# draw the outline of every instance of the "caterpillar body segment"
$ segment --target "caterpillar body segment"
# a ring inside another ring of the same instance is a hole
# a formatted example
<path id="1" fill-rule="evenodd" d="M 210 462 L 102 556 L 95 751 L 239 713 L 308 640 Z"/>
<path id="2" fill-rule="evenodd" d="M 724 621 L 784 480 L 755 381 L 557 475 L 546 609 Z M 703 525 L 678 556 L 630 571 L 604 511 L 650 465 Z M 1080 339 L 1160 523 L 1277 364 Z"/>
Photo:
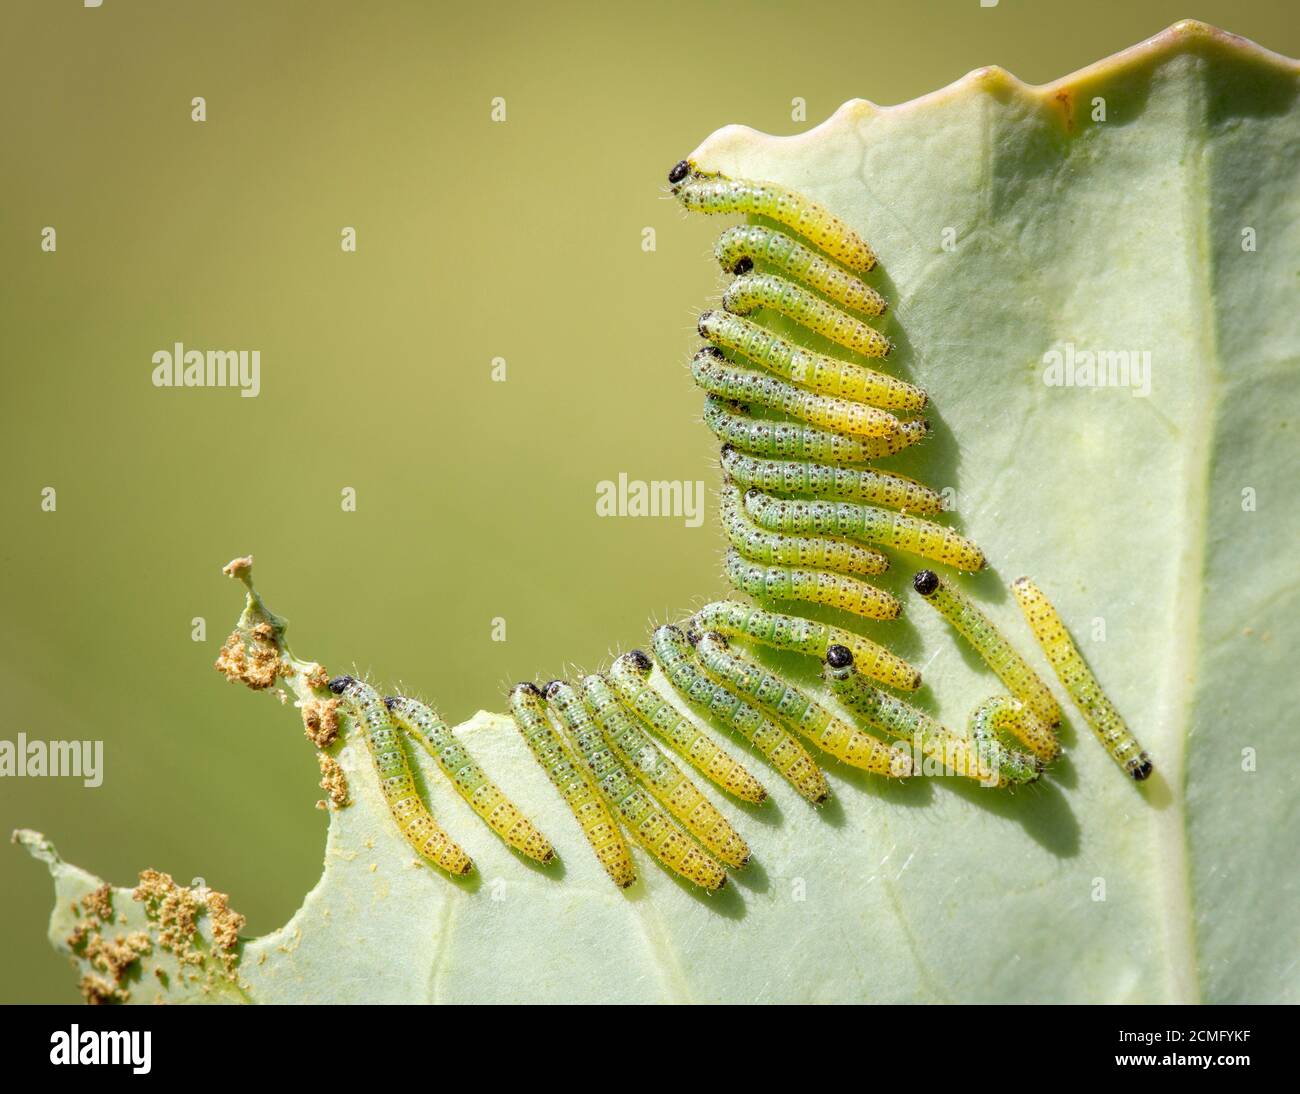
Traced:
<path id="1" fill-rule="evenodd" d="M 897 432 L 886 438 L 864 438 L 820 429 L 799 423 L 753 418 L 743 404 L 731 403 L 715 395 L 707 395 L 703 413 L 704 423 L 722 443 L 752 455 L 781 459 L 792 459 L 834 464 L 860 463 L 893 455 L 922 440 L 929 434 L 929 422 L 920 419 L 901 421 Z"/>
<path id="2" fill-rule="evenodd" d="M 452 782 L 459 794 L 503 841 L 539 863 L 547 864 L 556 857 L 552 845 L 488 777 L 444 722 L 426 705 L 407 697 L 394 697 L 383 700 L 395 722 L 425 748 Z"/>
<path id="3" fill-rule="evenodd" d="M 1143 781 L 1153 772 L 1154 765 L 1107 696 L 1082 657 L 1055 608 L 1038 587 L 1028 577 L 1021 577 L 1012 584 L 1012 590 L 1030 627 L 1061 682 L 1101 742 L 1118 766 L 1135 781 Z"/>
<path id="4" fill-rule="evenodd" d="M 933 514 L 944 510 L 944 500 L 939 493 L 909 477 L 872 468 L 853 469 L 802 461 L 771 460 L 746 454 L 725 445 L 721 457 L 722 470 L 731 480 L 742 487 L 846 501 L 870 503 L 916 513 Z"/>
<path id="5" fill-rule="evenodd" d="M 611 667 L 610 680 L 620 699 L 631 710 L 682 758 L 715 784 L 742 800 L 757 803 L 765 802 L 767 794 L 762 784 L 715 742 L 689 718 L 681 714 L 651 683 L 652 661 L 643 651 L 633 650 L 617 658 Z"/>
<path id="6" fill-rule="evenodd" d="M 730 650 L 724 637 L 715 632 L 693 635 L 697 654 L 707 673 L 716 680 L 780 719 L 822 750 L 851 766 L 877 774 L 903 778 L 911 774 L 911 759 L 871 735 L 851 727 L 796 687 Z"/>
<path id="7" fill-rule="evenodd" d="M 720 496 L 720 518 L 725 533 L 732 546 L 748 560 L 782 566 L 821 568 L 844 574 L 871 575 L 885 572 L 889 566 L 889 559 L 880 552 L 855 542 L 831 537 L 813 537 L 786 535 L 761 529 L 750 520 L 744 510 L 739 489 L 731 483 L 724 482 Z"/>
<path id="8" fill-rule="evenodd" d="M 857 578 L 825 570 L 800 568 L 752 562 L 731 547 L 724 557 L 724 573 L 734 587 L 754 597 L 771 600 L 802 601 L 822 604 L 869 619 L 888 620 L 897 618 L 901 610 L 898 600 L 888 593 Z"/>
<path id="9" fill-rule="evenodd" d="M 875 253 L 846 223 L 817 202 L 777 183 L 730 178 L 719 173 L 706 172 L 690 161 L 683 160 L 670 170 L 668 178 L 673 193 L 687 210 L 707 214 L 740 214 L 761 216 L 786 226 L 841 264 L 858 273 L 868 273 L 876 263 Z"/>
<path id="10" fill-rule="evenodd" d="M 1034 742 L 1024 741 L 1041 759 L 1051 762 L 1059 752 L 1059 744 L 1050 729 L 1059 724 L 1061 715 L 1059 707 L 1045 684 L 990 620 L 954 583 L 929 570 L 921 570 L 913 578 L 913 588 L 966 639 L 1012 694 L 1024 704 L 1047 732 Z"/>
<path id="11" fill-rule="evenodd" d="M 1007 696 L 995 696 L 985 700 L 972 712 L 969 722 L 969 735 L 976 742 L 984 759 L 994 762 L 1004 777 L 1011 782 L 1021 783 L 1036 780 L 1043 770 L 1044 760 L 1040 752 L 1033 748 L 1028 752 L 1018 750 L 1017 744 L 1041 739 L 1043 733 L 1052 734 L 1020 700 Z"/>
<path id="12" fill-rule="evenodd" d="M 929 715 L 873 686 L 858 669 L 847 647 L 837 645 L 829 648 L 822 674 L 839 703 L 863 722 L 892 737 L 907 741 L 924 756 L 942 765 L 947 772 L 977 781 L 986 786 L 1006 787 L 1012 783 L 1036 778 L 1040 765 L 1033 756 L 1007 751 L 996 737 L 976 739 L 955 734 Z"/>
<path id="13" fill-rule="evenodd" d="M 623 767 L 606 741 L 601 730 L 574 689 L 561 681 L 553 681 L 545 688 L 545 697 L 573 741 L 598 789 L 618 813 L 635 840 L 663 866 L 708 891 L 716 891 L 726 884 L 726 873 L 722 866 L 696 844 L 671 818 L 644 787 Z"/>
<path id="14" fill-rule="evenodd" d="M 929 403 L 926 391 L 897 378 L 853 362 L 841 360 L 818 353 L 791 342 L 748 319 L 728 311 L 705 311 L 698 320 L 697 328 L 701 336 L 715 347 L 740 355 L 774 375 L 814 392 L 902 412 L 922 411 Z"/>
<path id="15" fill-rule="evenodd" d="M 726 273 L 741 275 L 749 273 L 757 262 L 775 268 L 849 309 L 868 315 L 878 315 L 886 311 L 886 302 L 878 292 L 838 265 L 824 258 L 791 236 L 760 224 L 745 224 L 727 229 L 718 239 L 713 253 Z"/>
<path id="16" fill-rule="evenodd" d="M 809 391 L 761 371 L 729 364 L 717 349 L 710 346 L 696 354 L 692 361 L 692 375 L 697 385 L 707 392 L 729 400 L 765 406 L 812 425 L 859 437 L 872 438 L 891 438 L 903 428 L 903 423 L 891 413 L 873 406 Z"/>
<path id="17" fill-rule="evenodd" d="M 779 498 L 752 488 L 744 496 L 745 510 L 761 528 L 786 533 L 835 535 L 893 548 L 931 560 L 945 563 L 963 571 L 978 571 L 986 565 L 985 555 L 975 543 L 951 529 L 928 520 L 859 503 Z"/>
<path id="18" fill-rule="evenodd" d="M 582 697 L 598 724 L 607 742 L 625 767 L 634 773 L 679 822 L 710 852 L 724 864 L 737 869 L 749 861 L 750 851 L 744 839 L 674 763 L 659 750 L 641 727 L 638 718 L 623 706 L 606 680 L 596 674 L 582 680 Z"/>
<path id="19" fill-rule="evenodd" d="M 744 315 L 761 308 L 769 309 L 790 319 L 808 330 L 863 356 L 877 358 L 887 357 L 894 347 L 889 339 L 879 331 L 794 283 L 774 274 L 750 273 L 737 278 L 724 292 L 723 307 L 732 314 Z"/>
<path id="20" fill-rule="evenodd" d="M 827 800 L 829 792 L 824 775 L 806 749 L 784 729 L 758 709 L 707 676 L 698 666 L 686 636 L 676 627 L 664 626 L 657 629 L 652 636 L 652 648 L 668 679 L 688 703 L 719 718 L 752 744 L 793 787 L 804 798 L 815 805 Z"/>
<path id="21" fill-rule="evenodd" d="M 377 692 L 367 684 L 350 676 L 340 676 L 329 681 L 329 691 L 340 696 L 346 708 L 361 729 L 390 813 L 408 844 L 426 860 L 453 875 L 462 876 L 472 871 L 473 861 L 436 822 L 420 797 L 401 742 L 401 733 Z"/>
<path id="22" fill-rule="evenodd" d="M 566 744 L 550 723 L 542 693 L 532 683 L 520 683 L 512 689 L 509 699 L 513 720 L 532 753 L 572 812 L 597 859 L 618 888 L 627 888 L 636 881 L 636 870 L 616 822 Z"/>
<path id="23" fill-rule="evenodd" d="M 840 645 L 849 649 L 859 672 L 890 687 L 908 691 L 916 691 L 922 683 L 921 673 L 912 665 L 885 648 L 857 634 L 829 624 L 763 609 L 740 601 L 724 600 L 705 605 L 690 620 L 690 628 L 697 633 L 713 631 L 729 636 L 747 638 L 772 648 L 789 651 L 824 660 L 831 645 Z"/>

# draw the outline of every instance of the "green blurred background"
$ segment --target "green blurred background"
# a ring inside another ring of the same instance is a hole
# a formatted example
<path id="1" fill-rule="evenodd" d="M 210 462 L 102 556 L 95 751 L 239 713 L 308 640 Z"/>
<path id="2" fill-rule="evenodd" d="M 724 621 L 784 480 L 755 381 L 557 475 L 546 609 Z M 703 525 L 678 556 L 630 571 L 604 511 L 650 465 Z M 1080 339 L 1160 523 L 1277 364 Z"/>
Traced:
<path id="1" fill-rule="evenodd" d="M 987 63 L 1042 83 L 1139 41 L 1184 16 L 1204 19 L 1289 55 L 1300 54 L 1300 28 L 1291 2 L 1028 2 L 716 4 L 660 1 L 641 8 L 496 3 L 473 13 L 431 3 L 241 2 L 6 0 L 0 25 L 0 246 L 5 284 L 0 303 L 3 738 L 103 739 L 106 781 L 96 790 L 69 779 L 0 779 L 0 829 L 38 827 L 73 861 L 123 885 L 146 864 L 229 891 L 255 935 L 283 923 L 318 877 L 325 828 L 314 760 L 293 711 L 223 682 L 210 666 L 241 602 L 219 569 L 231 556 L 252 551 L 267 602 L 291 620 L 295 650 L 338 670 L 355 666 L 432 696 L 449 720 L 500 707 L 504 684 L 598 663 L 661 619 L 722 590 L 714 520 L 596 518 L 595 483 L 618 478 L 705 480 L 711 514 L 717 459 L 686 370 L 694 317 L 720 286 L 708 252 L 719 225 L 685 218 L 664 196 L 664 172 L 716 127 L 735 121 L 777 134 L 804 131 L 853 96 L 888 104 L 919 96 Z M 52 890 L 43 868 L 9 846 L 0 853 L 0 1001 L 75 1001 L 75 977 L 44 941 Z M 151 354 L 180 340 L 193 348 L 260 348 L 262 394 L 153 388 Z M 58 229 L 56 253 L 39 249 L 45 225 Z M 357 228 L 357 253 L 340 250 L 343 227 Z M 191 121 L 192 97 L 206 97 L 207 121 Z M 45 486 L 57 488 L 57 512 L 40 511 Z M 357 512 L 340 509 L 344 486 L 357 489 Z M 507 382 L 491 381 L 494 357 L 506 358 Z M 492 642 L 493 618 L 506 619 L 506 642 Z M 506 122 L 489 117 L 496 96 L 506 99 Z M 193 618 L 206 620 L 206 642 L 191 640 Z M 792 120 L 793 98 L 806 99 L 807 121 Z M 641 249 L 645 227 L 658 233 L 654 252 Z"/>

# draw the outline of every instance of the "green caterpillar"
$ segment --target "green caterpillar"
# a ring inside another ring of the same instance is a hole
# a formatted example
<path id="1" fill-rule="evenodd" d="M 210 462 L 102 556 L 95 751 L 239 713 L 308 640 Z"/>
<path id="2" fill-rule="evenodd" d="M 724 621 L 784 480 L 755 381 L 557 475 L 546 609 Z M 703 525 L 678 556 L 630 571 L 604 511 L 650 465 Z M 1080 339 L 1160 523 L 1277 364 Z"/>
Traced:
<path id="1" fill-rule="evenodd" d="M 652 648 L 665 674 L 678 692 L 697 709 L 715 715 L 751 743 L 806 800 L 818 805 L 827 799 L 829 792 L 823 773 L 803 746 L 782 728 L 757 709 L 724 687 L 708 678 L 694 663 L 693 651 L 681 630 L 669 624 L 656 629 L 652 637 Z"/>
<path id="2" fill-rule="evenodd" d="M 723 446 L 720 464 L 726 476 L 742 487 L 847 501 L 870 503 L 917 513 L 933 514 L 944 510 L 944 500 L 938 492 L 908 477 L 871 468 L 852 469 L 802 461 L 769 460 L 744 454 L 729 446 Z"/>
<path id="3" fill-rule="evenodd" d="M 882 296 L 855 276 L 819 255 L 788 235 L 757 224 L 748 224 L 730 228 L 719 237 L 713 254 L 726 272 L 737 275 L 750 273 L 756 261 L 774 267 L 846 307 L 867 315 L 880 315 L 886 310 L 886 303 Z"/>
<path id="4" fill-rule="evenodd" d="M 555 711 L 575 745 L 597 789 L 620 816 L 632 837 L 663 866 L 710 892 L 726 885 L 726 874 L 721 865 L 700 848 L 669 816 L 656 801 L 627 771 L 612 752 L 600 729 L 573 688 L 561 681 L 553 681 L 543 690 L 548 706 Z"/>
<path id="5" fill-rule="evenodd" d="M 868 676 L 889 686 L 912 692 L 921 687 L 922 674 L 905 660 L 866 638 L 838 627 L 797 616 L 785 615 L 736 601 L 724 600 L 706 605 L 691 617 L 690 628 L 697 632 L 715 631 L 724 635 L 748 638 L 775 649 L 791 651 L 823 660 L 832 644 L 849 648 L 859 669 Z"/>
<path id="6" fill-rule="evenodd" d="M 683 160 L 673 166 L 668 175 L 672 192 L 688 210 L 709 214 L 745 213 L 763 216 L 785 225 L 813 243 L 827 255 L 856 272 L 867 273 L 876 265 L 876 256 L 869 246 L 844 222 L 815 201 L 776 183 L 731 179 L 717 173 L 705 172 L 689 160 Z"/>
<path id="7" fill-rule="evenodd" d="M 792 536 L 767 531 L 756 526 L 745 514 L 739 489 L 730 483 L 724 482 L 720 495 L 720 518 L 725 534 L 736 550 L 748 560 L 783 566 L 823 568 L 845 574 L 871 575 L 885 572 L 889 566 L 889 559 L 880 552 L 851 541 L 829 537 Z"/>
<path id="8" fill-rule="evenodd" d="M 928 404 L 927 392 L 899 379 L 855 363 L 832 358 L 791 343 L 746 318 L 724 311 L 711 310 L 703 313 L 696 324 L 700 335 L 717 348 L 741 355 L 771 373 L 818 393 L 865 403 L 883 408 L 907 412 L 923 410 Z"/>
<path id="9" fill-rule="evenodd" d="M 863 356 L 877 358 L 888 357 L 893 347 L 889 339 L 874 328 L 835 307 L 792 282 L 773 274 L 750 273 L 735 279 L 723 295 L 723 307 L 732 314 L 744 315 L 761 308 L 769 309 L 790 319 L 808 330 Z"/>
<path id="10" fill-rule="evenodd" d="M 769 530 L 790 533 L 839 535 L 897 549 L 965 571 L 979 571 L 987 564 L 984 555 L 977 545 L 951 529 L 924 519 L 857 503 L 814 500 L 797 500 L 777 498 L 752 488 L 744 497 L 745 510 L 759 526 Z"/>
<path id="11" fill-rule="evenodd" d="M 924 439 L 929 434 L 929 422 L 921 419 L 901 421 L 897 432 L 882 438 L 864 438 L 820 429 L 798 423 L 753 418 L 744 404 L 730 403 L 716 395 L 707 395 L 703 415 L 704 424 L 724 443 L 754 455 L 776 458 L 804 460 L 833 464 L 851 464 L 891 456 Z"/>
<path id="12" fill-rule="evenodd" d="M 875 737 L 851 727 L 796 687 L 730 650 L 724 637 L 714 632 L 699 635 L 689 635 L 706 672 L 717 681 L 775 716 L 824 751 L 851 766 L 877 774 L 907 778 L 912 772 L 911 760 Z"/>
<path id="13" fill-rule="evenodd" d="M 491 829 L 507 843 L 529 857 L 544 864 L 553 861 L 555 853 L 550 843 L 486 775 L 443 721 L 421 702 L 405 697 L 389 697 L 383 700 L 394 721 L 410 736 L 422 745 L 452 782 L 458 792 Z"/>

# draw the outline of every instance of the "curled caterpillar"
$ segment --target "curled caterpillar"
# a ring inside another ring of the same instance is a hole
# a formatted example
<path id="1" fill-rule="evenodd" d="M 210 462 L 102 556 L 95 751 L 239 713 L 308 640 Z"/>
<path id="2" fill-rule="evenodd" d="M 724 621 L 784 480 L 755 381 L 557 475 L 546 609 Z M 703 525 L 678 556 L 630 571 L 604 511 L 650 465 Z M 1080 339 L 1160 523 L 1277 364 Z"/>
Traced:
<path id="1" fill-rule="evenodd" d="M 642 650 L 633 650 L 616 658 L 610 670 L 611 682 L 623 703 L 685 760 L 714 783 L 742 800 L 760 804 L 767 799 L 766 789 L 740 763 L 734 760 L 689 718 L 681 714 L 651 683 L 652 661 Z"/>
<path id="2" fill-rule="evenodd" d="M 703 413 L 704 424 L 724 443 L 754 455 L 776 458 L 806 460 L 832 464 L 860 463 L 893 455 L 925 438 L 930 428 L 928 421 L 919 419 L 902 421 L 897 432 L 885 438 L 865 438 L 828 431 L 797 423 L 752 418 L 743 404 L 730 403 L 714 395 L 707 395 Z"/>
<path id="3" fill-rule="evenodd" d="M 542 694 L 534 684 L 525 682 L 515 686 L 510 693 L 509 700 L 513 720 L 532 753 L 568 806 L 601 865 L 619 888 L 627 888 L 636 881 L 636 872 L 626 845 L 615 821 L 576 761 L 568 747 L 550 723 Z"/>
<path id="4" fill-rule="evenodd" d="M 863 356 L 877 358 L 887 357 L 894 348 L 889 339 L 879 331 L 785 279 L 773 274 L 750 273 L 735 279 L 723 295 L 723 308 L 735 315 L 746 315 L 760 308 L 772 310 L 817 334 Z"/>
<path id="5" fill-rule="evenodd" d="M 797 616 L 785 615 L 737 601 L 725 600 L 705 605 L 690 620 L 690 628 L 697 632 L 715 631 L 724 635 L 748 638 L 772 648 L 803 654 L 823 660 L 832 644 L 849 648 L 860 671 L 874 679 L 894 688 L 911 691 L 918 689 L 922 681 L 921 673 L 905 660 L 866 638 L 838 627 Z"/>
<path id="6" fill-rule="evenodd" d="M 913 588 L 950 623 L 975 649 L 991 670 L 999 677 L 1010 693 L 1026 705 L 1047 730 L 1046 737 L 1032 744 L 1026 739 L 1026 744 L 1045 761 L 1052 761 L 1059 751 L 1059 745 L 1050 729 L 1060 723 L 1061 711 L 1046 685 L 977 606 L 950 581 L 930 570 L 920 570 L 913 578 Z"/>
<path id="7" fill-rule="evenodd" d="M 774 267 L 846 307 L 867 315 L 880 315 L 886 307 L 883 297 L 852 274 L 814 252 L 792 237 L 759 224 L 747 224 L 730 228 L 721 235 L 715 246 L 715 257 L 726 272 L 737 275 L 749 274 L 756 261 Z"/>
<path id="8" fill-rule="evenodd" d="M 1000 787 L 1036 779 L 1042 766 L 1034 756 L 1009 749 L 984 721 L 970 737 L 959 736 L 925 713 L 873 686 L 857 668 L 851 651 L 845 646 L 835 645 L 828 648 L 822 674 L 840 704 L 864 722 L 889 736 L 911 742 L 922 755 L 939 763 L 950 773 Z M 972 717 L 972 730 L 977 727 Z"/>
<path id="9" fill-rule="evenodd" d="M 696 354 L 692 361 L 692 377 L 704 391 L 734 401 L 753 403 L 780 411 L 809 424 L 860 437 L 889 438 L 902 430 L 902 424 L 898 418 L 882 409 L 851 401 L 808 391 L 763 372 L 728 364 L 717 347 L 709 347 Z"/>
<path id="10" fill-rule="evenodd" d="M 1055 739 L 1045 725 L 1019 700 L 1008 696 L 995 696 L 985 700 L 972 712 L 969 723 L 970 736 L 981 746 L 983 756 L 997 755 L 1000 770 L 1011 782 L 1027 782 L 1037 778 L 1043 769 L 1042 741 L 1044 733 L 1056 744 Z M 1031 746 L 1028 753 L 1007 746 L 1014 739 Z"/>
<path id="11" fill-rule="evenodd" d="M 445 723 L 424 704 L 406 697 L 389 697 L 383 700 L 394 721 L 410 736 L 421 744 L 451 781 L 458 793 L 506 844 L 545 865 L 554 859 L 555 853 L 550 843 L 486 775 Z"/>
<path id="12" fill-rule="evenodd" d="M 389 811 L 405 839 L 423 858 L 454 875 L 466 875 L 474 868 L 472 860 L 435 821 L 419 796 L 401 741 L 401 735 L 379 695 L 367 684 L 346 674 L 328 681 L 329 690 L 342 698 L 346 708 L 361 728 Z"/>
<path id="13" fill-rule="evenodd" d="M 668 175 L 672 191 L 688 210 L 709 214 L 743 213 L 762 216 L 791 228 L 838 262 L 859 273 L 869 272 L 877 262 L 870 247 L 844 222 L 815 201 L 776 183 L 732 179 L 717 173 L 706 173 L 687 159 L 673 165 Z"/>
<path id="14" fill-rule="evenodd" d="M 605 738 L 625 767 L 632 771 L 692 836 L 725 865 L 738 868 L 748 863 L 750 852 L 745 841 L 681 770 L 656 747 L 640 726 L 639 719 L 624 707 L 606 681 L 598 675 L 589 675 L 581 681 L 583 700 L 595 718 Z"/>
<path id="15" fill-rule="evenodd" d="M 684 634 L 674 626 L 666 625 L 657 629 L 651 638 L 654 654 L 674 688 L 691 704 L 701 711 L 713 714 L 752 744 L 791 785 L 803 797 L 814 804 L 825 802 L 829 793 L 824 774 L 801 744 L 782 728 L 753 706 L 707 676 L 696 666 L 692 649 Z"/>
<path id="16" fill-rule="evenodd" d="M 739 489 L 731 483 L 723 482 L 720 496 L 720 517 L 726 536 L 736 550 L 747 560 L 783 566 L 823 568 L 845 574 L 873 575 L 885 572 L 889 566 L 889 559 L 877 550 L 843 539 L 786 535 L 758 528 L 745 514 Z"/>
<path id="17" fill-rule="evenodd" d="M 928 404 L 928 396 L 925 391 L 904 381 L 864 366 L 814 352 L 780 337 L 746 318 L 725 311 L 712 310 L 702 313 L 697 323 L 698 334 L 715 347 L 744 357 L 768 372 L 820 394 L 852 400 L 887 409 L 910 412 L 923 410 Z"/>
<path id="18" fill-rule="evenodd" d="M 976 544 L 951 529 L 924 519 L 857 503 L 777 498 L 752 488 L 744 497 L 745 510 L 758 525 L 771 531 L 790 533 L 839 535 L 897 549 L 935 561 L 942 562 L 964 571 L 978 571 L 986 565 L 985 555 Z"/>
<path id="19" fill-rule="evenodd" d="M 1143 781 L 1151 775 L 1154 765 L 1104 692 L 1075 645 L 1053 605 L 1029 578 L 1022 577 L 1013 582 L 1012 589 L 1030 627 L 1061 682 L 1113 760 L 1135 781 Z"/>
<path id="20" fill-rule="evenodd" d="M 716 891 L 726 884 L 726 874 L 721 865 L 700 848 L 669 816 L 656 801 L 628 772 L 614 755 L 599 727 L 574 689 L 561 681 L 553 681 L 543 690 L 548 706 L 555 711 L 575 745 L 599 791 L 614 808 L 635 840 L 662 865 L 708 891 Z"/>
<path id="21" fill-rule="evenodd" d="M 705 671 L 713 678 L 772 714 L 824 751 L 851 766 L 877 774 L 907 778 L 912 772 L 910 758 L 871 735 L 849 726 L 798 688 L 729 649 L 726 639 L 715 631 L 699 635 L 690 635 Z"/>
<path id="22" fill-rule="evenodd" d="M 733 586 L 754 597 L 769 600 L 801 601 L 822 604 L 870 619 L 888 620 L 897 618 L 901 610 L 898 600 L 888 593 L 857 578 L 825 570 L 800 568 L 751 562 L 732 547 L 724 555 L 724 572 Z"/>
<path id="23" fill-rule="evenodd" d="M 801 461 L 771 460 L 744 454 L 729 446 L 723 446 L 720 463 L 726 476 L 741 487 L 839 500 L 871 503 L 923 514 L 933 514 L 944 510 L 944 500 L 939 493 L 909 477 L 872 468 L 854 469 Z"/>

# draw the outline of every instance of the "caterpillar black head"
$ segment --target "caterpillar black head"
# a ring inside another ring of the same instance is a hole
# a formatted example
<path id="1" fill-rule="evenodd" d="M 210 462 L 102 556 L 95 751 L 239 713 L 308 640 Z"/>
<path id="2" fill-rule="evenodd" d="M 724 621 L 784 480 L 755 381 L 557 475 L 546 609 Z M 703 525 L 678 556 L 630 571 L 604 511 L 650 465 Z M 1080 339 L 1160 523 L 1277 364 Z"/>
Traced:
<path id="1" fill-rule="evenodd" d="M 844 669 L 853 665 L 853 657 L 851 651 L 843 645 L 834 644 L 828 647 L 826 653 L 826 661 L 829 666 L 835 669 Z"/>
<path id="2" fill-rule="evenodd" d="M 523 692 L 541 698 L 542 694 L 541 690 L 531 681 L 523 681 L 516 684 L 512 689 L 512 694 L 519 692 Z"/>
<path id="3" fill-rule="evenodd" d="M 652 666 L 652 662 L 649 656 L 643 651 L 639 649 L 633 649 L 626 654 L 627 658 L 631 661 L 635 668 L 642 672 L 647 672 L 651 670 Z"/>
<path id="4" fill-rule="evenodd" d="M 940 582 L 938 575 L 932 570 L 925 569 L 917 572 L 913 579 L 913 586 L 916 592 L 923 596 L 929 597 L 938 589 Z"/>
<path id="5" fill-rule="evenodd" d="M 551 699 L 555 698 L 558 694 L 563 686 L 563 682 L 559 680 L 553 680 L 544 685 L 543 692 L 546 698 Z"/>
<path id="6" fill-rule="evenodd" d="M 1154 772 L 1154 764 L 1146 754 L 1142 753 L 1131 767 L 1129 773 L 1134 780 L 1139 782 L 1144 781 Z"/>
<path id="7" fill-rule="evenodd" d="M 675 164 L 670 170 L 667 177 L 670 184 L 676 186 L 685 180 L 689 175 L 691 170 L 689 161 L 683 160 Z"/>
<path id="8" fill-rule="evenodd" d="M 334 694 L 339 695 L 343 694 L 346 689 L 357 681 L 349 675 L 342 675 L 329 680 L 327 685 L 328 689 Z"/>
<path id="9" fill-rule="evenodd" d="M 385 707 L 391 712 L 399 700 L 399 697 L 393 696 L 388 696 L 383 699 Z"/>
<path id="10" fill-rule="evenodd" d="M 742 276 L 752 271 L 754 267 L 754 263 L 751 257 L 745 256 L 736 261 L 731 271 L 738 276 Z"/>

